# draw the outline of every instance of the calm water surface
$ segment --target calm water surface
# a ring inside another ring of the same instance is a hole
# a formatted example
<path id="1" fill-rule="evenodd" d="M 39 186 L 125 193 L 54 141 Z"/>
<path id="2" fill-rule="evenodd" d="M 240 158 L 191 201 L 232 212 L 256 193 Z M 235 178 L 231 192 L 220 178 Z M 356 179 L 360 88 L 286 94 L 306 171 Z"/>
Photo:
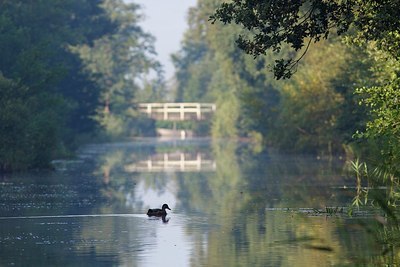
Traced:
<path id="1" fill-rule="evenodd" d="M 324 213 L 327 207 L 348 207 L 355 193 L 353 179 L 344 175 L 344 162 L 338 159 L 327 161 L 306 156 L 283 155 L 272 152 L 262 155 L 255 154 L 251 145 L 218 141 L 212 144 L 207 140 L 167 141 L 149 139 L 127 143 L 88 145 L 81 150 L 77 159 L 70 161 L 54 161 L 56 171 L 8 175 L 1 177 L 0 192 L 0 266 L 314 266 L 373 265 L 374 257 L 379 257 L 381 249 L 366 229 L 365 224 L 374 220 L 365 215 L 350 217 L 345 212 L 332 215 Z M 165 218 L 148 218 L 145 214 L 148 208 L 159 207 L 166 202 L 172 209 Z"/>

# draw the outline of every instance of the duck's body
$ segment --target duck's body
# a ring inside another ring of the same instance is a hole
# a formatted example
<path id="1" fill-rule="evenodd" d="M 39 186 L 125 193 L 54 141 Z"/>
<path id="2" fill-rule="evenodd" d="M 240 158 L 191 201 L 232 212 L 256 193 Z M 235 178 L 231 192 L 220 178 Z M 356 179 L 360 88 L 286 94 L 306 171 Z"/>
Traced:
<path id="1" fill-rule="evenodd" d="M 148 216 L 165 216 L 167 214 L 166 209 L 172 210 L 168 207 L 168 205 L 167 204 L 163 204 L 162 208 L 160 209 L 149 209 L 147 213 Z"/>

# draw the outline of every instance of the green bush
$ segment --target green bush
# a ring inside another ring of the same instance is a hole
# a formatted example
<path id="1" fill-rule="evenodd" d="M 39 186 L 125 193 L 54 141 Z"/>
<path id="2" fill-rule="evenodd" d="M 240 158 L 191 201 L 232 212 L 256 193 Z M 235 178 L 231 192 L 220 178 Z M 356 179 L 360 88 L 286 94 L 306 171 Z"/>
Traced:
<path id="1" fill-rule="evenodd" d="M 47 167 L 57 147 L 60 143 L 59 139 L 61 128 L 63 124 L 62 115 L 66 109 L 64 101 L 59 97 L 44 93 L 36 95 L 31 95 L 30 89 L 0 75 L 0 104 L 1 108 L 0 117 L 0 171 L 8 171 L 25 169 L 30 168 Z"/>

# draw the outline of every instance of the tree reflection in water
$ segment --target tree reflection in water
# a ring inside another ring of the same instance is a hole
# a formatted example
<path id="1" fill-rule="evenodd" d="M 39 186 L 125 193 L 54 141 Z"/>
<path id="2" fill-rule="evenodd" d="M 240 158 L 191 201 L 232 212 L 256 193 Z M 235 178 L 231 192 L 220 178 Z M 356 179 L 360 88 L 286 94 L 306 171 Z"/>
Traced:
<path id="1" fill-rule="evenodd" d="M 2 216 L 82 214 L 106 216 L 66 218 L 42 218 L 13 221 L 1 220 L 0 243 L 1 264 L 21 263 L 29 259 L 35 265 L 41 265 L 44 253 L 53 259 L 45 263 L 74 265 L 79 263 L 121 265 L 157 265 L 167 261 L 179 265 L 210 266 L 310 266 L 395 264 L 399 262 L 398 244 L 400 237 L 396 211 L 391 208 L 370 211 L 363 207 L 350 218 L 346 212 L 331 212 L 325 207 L 343 207 L 347 211 L 356 191 L 353 178 L 344 175 L 344 162 L 339 160 L 318 160 L 311 156 L 282 155 L 271 151 L 265 154 L 255 154 L 250 145 L 236 142 L 180 141 L 159 142 L 151 141 L 87 146 L 80 155 L 84 162 L 66 167 L 47 178 L 29 180 L 25 177 L 4 182 L 0 188 Z M 204 171 L 135 172 L 125 167 L 150 158 L 155 154 L 163 155 L 177 152 L 186 154 L 203 155 L 215 161 L 215 169 Z M 173 210 L 166 218 L 148 219 L 145 213 L 149 207 L 158 206 L 168 202 Z M 369 191 L 369 197 L 376 193 L 387 195 L 397 187 Z M 164 255 L 162 260 L 152 258 L 154 254 Z M 39 243 L 50 242 L 51 248 Z"/>

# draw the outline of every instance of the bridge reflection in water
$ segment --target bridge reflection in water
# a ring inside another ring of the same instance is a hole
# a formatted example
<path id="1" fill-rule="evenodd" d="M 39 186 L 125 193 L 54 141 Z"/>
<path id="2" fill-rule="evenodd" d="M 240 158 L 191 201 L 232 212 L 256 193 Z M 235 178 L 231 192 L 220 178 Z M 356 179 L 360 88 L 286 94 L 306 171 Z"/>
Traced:
<path id="1" fill-rule="evenodd" d="M 149 156 L 147 160 L 139 161 L 125 166 L 125 170 L 128 172 L 193 172 L 216 171 L 216 164 L 215 160 L 211 159 L 204 154 L 198 153 L 191 153 L 175 152 L 173 153 L 168 153 L 156 154 Z"/>

